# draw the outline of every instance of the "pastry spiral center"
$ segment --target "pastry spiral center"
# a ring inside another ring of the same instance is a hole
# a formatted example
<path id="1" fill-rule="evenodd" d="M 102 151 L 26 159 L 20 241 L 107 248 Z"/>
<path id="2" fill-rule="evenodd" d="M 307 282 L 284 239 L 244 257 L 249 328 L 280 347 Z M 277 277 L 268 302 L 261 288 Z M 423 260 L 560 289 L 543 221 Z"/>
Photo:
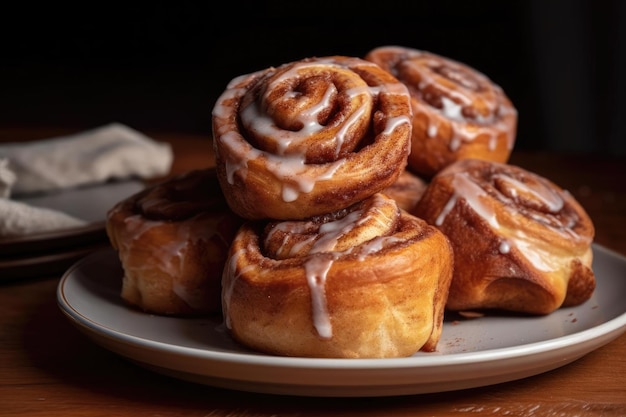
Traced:
<path id="1" fill-rule="evenodd" d="M 437 65 L 431 68 L 432 71 L 454 82 L 463 87 L 473 91 L 478 91 L 482 90 L 482 85 L 469 73 L 465 71 L 445 65 Z"/>
<path id="2" fill-rule="evenodd" d="M 302 156 L 306 163 L 327 163 L 343 157 L 357 147 L 368 131 L 374 102 L 372 92 L 366 82 L 350 69 L 326 62 L 316 63 L 304 62 L 297 65 L 289 66 L 267 74 L 257 89 L 251 89 L 242 101 L 241 123 L 260 150 L 279 155 Z"/>
<path id="3" fill-rule="evenodd" d="M 504 195 L 512 200 L 517 204 L 528 207 L 534 210 L 552 213 L 557 213 L 563 208 L 564 202 L 562 198 L 545 184 L 533 178 L 526 177 L 514 178 L 507 175 L 498 174 L 493 177 L 494 186 Z"/>
<path id="4" fill-rule="evenodd" d="M 325 215 L 315 217 L 306 221 L 294 221 L 274 222 L 266 228 L 264 243 L 267 256 L 277 259 L 286 259 L 296 257 L 302 257 L 322 253 L 340 253 L 358 248 L 368 242 L 380 237 L 390 235 L 396 227 L 398 208 L 394 201 L 377 194 L 370 199 L 349 208 Z"/>
<path id="5" fill-rule="evenodd" d="M 450 198 L 437 217 L 436 224 L 441 226 L 448 215 L 454 208 L 459 200 L 463 200 L 475 213 L 483 219 L 495 230 L 502 230 L 510 227 L 509 224 L 522 216 L 532 223 L 536 222 L 548 227 L 545 233 L 555 233 L 572 241 L 586 241 L 588 233 L 584 230 L 578 230 L 579 217 L 566 193 L 540 177 L 526 173 L 513 166 L 498 165 L 497 169 L 483 167 L 472 170 L 471 165 L 478 165 L 478 161 L 467 160 L 465 168 L 452 173 L 451 185 L 454 191 Z M 517 233 L 510 243 L 515 243 L 519 248 L 526 247 L 524 234 Z"/>
<path id="6" fill-rule="evenodd" d="M 308 127 L 320 128 L 328 123 L 328 119 L 333 109 L 332 103 L 336 100 L 338 92 L 336 86 L 328 83 L 327 77 L 319 75 L 301 80 L 296 79 L 295 85 L 280 89 L 276 88 L 264 96 L 263 103 L 267 113 L 274 121 L 278 128 L 295 132 Z"/>

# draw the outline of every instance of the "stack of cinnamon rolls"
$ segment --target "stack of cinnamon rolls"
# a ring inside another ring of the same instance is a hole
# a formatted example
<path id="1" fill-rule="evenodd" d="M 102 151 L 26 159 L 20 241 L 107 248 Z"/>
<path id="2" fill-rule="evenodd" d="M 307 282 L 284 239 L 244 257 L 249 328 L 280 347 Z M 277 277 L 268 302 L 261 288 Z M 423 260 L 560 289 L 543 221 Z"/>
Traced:
<path id="1" fill-rule="evenodd" d="M 572 195 L 547 179 L 507 162 L 515 144 L 517 111 L 500 87 L 476 70 L 442 56 L 401 46 L 384 46 L 372 50 L 364 57 L 333 56 L 308 58 L 233 78 L 217 101 L 212 113 L 215 166 L 169 179 L 117 204 L 108 212 L 107 231 L 124 269 L 121 297 L 132 306 L 154 314 L 175 315 L 221 314 L 230 335 L 245 347 L 274 355 L 337 358 L 376 358 L 403 357 L 437 350 L 446 311 L 516 312 L 526 314 L 548 314 L 560 307 L 578 305 L 589 299 L 595 288 L 591 245 L 594 234 L 593 223 Z"/>

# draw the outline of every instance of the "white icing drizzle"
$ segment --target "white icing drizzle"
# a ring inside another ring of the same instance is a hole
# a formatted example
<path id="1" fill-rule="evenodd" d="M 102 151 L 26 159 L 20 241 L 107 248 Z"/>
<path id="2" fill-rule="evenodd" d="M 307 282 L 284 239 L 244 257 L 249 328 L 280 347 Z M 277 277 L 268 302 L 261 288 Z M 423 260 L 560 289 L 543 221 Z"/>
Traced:
<path id="1" fill-rule="evenodd" d="M 482 218 L 488 222 L 491 227 L 497 230 L 500 227 L 496 217 L 496 213 L 486 204 L 484 202 L 483 198 L 489 198 L 489 196 L 485 191 L 485 190 L 472 180 L 467 173 L 461 173 L 454 176 L 452 184 L 456 194 L 464 199 L 469 206 Z M 445 218 L 440 221 L 445 221 Z"/>
<path id="2" fill-rule="evenodd" d="M 356 210 L 341 219 L 325 223 L 319 227 L 319 233 L 321 236 L 314 244 L 310 251 L 312 254 L 316 253 L 333 251 L 335 248 L 339 239 L 356 226 L 361 221 L 366 221 L 366 219 L 360 220 L 363 213 L 361 210 Z"/>
<path id="3" fill-rule="evenodd" d="M 121 244 L 125 245 L 124 250 L 119 251 L 123 263 L 134 270 L 152 268 L 156 265 L 159 269 L 172 278 L 172 291 L 191 308 L 203 308 L 205 301 L 201 295 L 188 290 L 186 286 L 182 284 L 178 278 L 185 278 L 182 272 L 189 244 L 202 240 L 209 240 L 217 237 L 227 246 L 225 237 L 220 234 L 216 225 L 221 222 L 221 218 L 212 218 L 202 214 L 197 215 L 180 223 L 176 229 L 177 237 L 157 246 L 151 246 L 150 250 L 153 255 L 151 259 L 154 264 L 140 265 L 128 262 L 132 247 L 144 233 L 163 225 L 164 221 L 147 220 L 139 214 L 135 214 L 124 219 L 126 237 Z M 136 283 L 140 285 L 141 281 Z"/>
<path id="4" fill-rule="evenodd" d="M 437 226 L 441 226 L 444 222 L 447 216 L 450 212 L 455 206 L 458 198 L 458 194 L 454 193 L 444 206 L 442 210 L 435 220 L 435 225 Z"/>
<path id="5" fill-rule="evenodd" d="M 180 265 L 184 260 L 185 248 L 187 240 L 190 234 L 189 228 L 181 225 L 178 231 L 179 239 L 170 241 L 166 244 L 151 248 L 154 253 L 153 259 L 158 262 L 159 268 L 169 275 L 174 276 L 178 275 Z M 119 252 L 130 255 L 131 251 L 130 249 L 141 236 L 152 229 L 161 226 L 163 223 L 159 221 L 146 220 L 139 214 L 126 217 L 124 221 L 126 228 L 127 238 L 123 240 L 123 244 L 127 246 L 125 250 Z M 146 269 L 154 265 L 144 265 Z M 172 259 L 179 259 L 179 262 L 173 262 Z"/>
<path id="6" fill-rule="evenodd" d="M 519 190 L 526 194 L 531 196 L 542 204 L 546 209 L 552 213 L 556 213 L 562 209 L 564 205 L 564 201 L 555 191 L 540 183 L 539 183 L 532 187 L 521 181 L 511 176 L 497 174 L 493 176 L 494 181 L 499 179 L 503 181 L 514 198 L 518 196 L 519 194 L 517 190 Z"/>
<path id="7" fill-rule="evenodd" d="M 245 179 L 247 172 L 249 159 L 265 158 L 267 169 L 282 182 L 282 197 L 285 202 L 295 201 L 301 192 L 307 193 L 313 190 L 316 182 L 332 178 L 334 174 L 345 162 L 345 157 L 331 163 L 315 165 L 313 170 L 310 164 L 306 164 L 304 157 L 300 155 L 288 156 L 279 156 L 253 148 L 244 140 L 238 132 L 230 131 L 223 135 L 219 139 L 224 145 L 227 150 L 227 159 L 224 160 L 226 169 L 228 182 L 234 185 L 234 175 L 237 171 Z"/>
<path id="8" fill-rule="evenodd" d="M 382 134 L 391 135 L 396 128 L 400 125 L 405 123 L 410 125 L 411 121 L 409 117 L 407 116 L 396 116 L 398 117 L 393 117 L 388 119 L 385 126 L 384 130 L 381 132 Z"/>
<path id="9" fill-rule="evenodd" d="M 275 239 L 275 234 L 282 231 L 284 234 L 281 245 L 274 251 L 282 257 L 292 257 L 299 253 L 302 247 L 309 245 L 315 238 L 315 234 L 309 234 L 308 238 L 292 245 L 290 241 L 290 236 L 295 234 L 300 235 L 305 234 L 313 228 L 313 223 L 308 221 L 284 221 L 275 224 L 271 230 L 267 234 L 264 242 L 264 246 L 270 246 L 270 242 Z M 285 246 L 287 249 L 287 253 L 283 254 L 285 251 Z"/>
<path id="10" fill-rule="evenodd" d="M 441 111 L 445 117 L 451 120 L 459 121 L 464 122 L 465 118 L 462 113 L 463 106 L 444 96 L 441 96 L 442 107 Z"/>
<path id="11" fill-rule="evenodd" d="M 355 112 L 351 114 L 347 120 L 343 123 L 340 129 L 337 133 L 335 137 L 336 145 L 335 153 L 335 157 L 338 157 L 342 146 L 345 140 L 345 137 L 349 129 L 355 125 L 359 122 L 361 118 L 365 116 L 366 108 L 364 105 L 361 105 Z"/>
<path id="12" fill-rule="evenodd" d="M 462 141 L 460 137 L 458 136 L 454 136 L 450 138 L 449 146 L 449 150 L 453 152 L 455 152 L 459 150 L 462 144 Z"/>
<path id="13" fill-rule="evenodd" d="M 308 284 L 311 291 L 313 323 L 319 335 L 323 338 L 332 338 L 332 327 L 327 307 L 325 292 L 325 287 L 327 274 L 333 263 L 335 258 L 319 256 L 312 256 L 304 265 Z"/>
<path id="14" fill-rule="evenodd" d="M 367 256 L 379 251 L 388 245 L 402 240 L 393 236 L 377 236 L 363 242 L 358 237 L 355 244 L 344 250 L 338 250 L 338 244 L 340 240 L 360 226 L 374 220 L 381 226 L 381 230 L 387 230 L 391 220 L 381 208 L 384 204 L 389 204 L 390 200 L 380 195 L 375 195 L 372 202 L 367 207 L 352 211 L 337 220 L 329 221 L 318 226 L 310 221 L 289 221 L 277 223 L 267 235 L 264 242 L 267 247 L 270 240 L 275 239 L 275 235 L 278 231 L 288 234 L 304 234 L 305 238 L 290 246 L 290 239 L 286 237 L 280 242 L 288 247 L 281 246 L 274 251 L 282 256 L 287 251 L 288 255 L 303 256 L 307 259 L 303 261 L 307 282 L 311 291 L 312 303 L 312 314 L 314 325 L 320 337 L 327 338 L 332 337 L 332 330 L 331 321 L 327 308 L 325 290 L 327 274 L 336 260 L 343 256 L 347 256 L 356 250 L 357 257 L 361 262 Z M 298 255 L 304 246 L 310 246 L 308 253 Z"/>
<path id="15" fill-rule="evenodd" d="M 402 239 L 392 236 L 380 236 L 382 237 L 377 237 L 364 244 L 360 245 L 358 249 L 358 258 L 361 262 L 368 256 L 379 251 L 385 247 L 387 247 L 395 243 L 403 241 Z"/>
<path id="16" fill-rule="evenodd" d="M 429 138 L 433 138 L 436 137 L 438 131 L 438 127 L 434 122 L 433 124 L 431 120 L 431 124 L 430 122 L 427 129 L 427 135 Z"/>
<path id="17" fill-rule="evenodd" d="M 325 277 L 333 262 L 341 256 L 351 253 L 354 249 L 358 249 L 358 258 L 361 262 L 366 256 L 379 251 L 387 245 L 400 240 L 392 236 L 379 236 L 351 247 L 343 252 L 335 251 L 337 244 L 340 239 L 360 225 L 366 223 L 372 218 L 385 227 L 390 220 L 379 208 L 386 202 L 380 195 L 375 195 L 373 202 L 367 211 L 361 210 L 355 210 L 344 217 L 335 221 L 325 223 L 319 227 L 320 238 L 315 242 L 309 253 L 313 255 L 305 264 L 308 282 L 315 284 L 311 289 L 314 299 L 314 309 L 313 314 L 317 329 L 321 337 L 330 337 L 333 329 L 326 327 L 326 323 L 331 323 L 325 308 L 325 293 L 320 285 L 325 284 Z M 321 256 L 314 256 L 317 254 L 325 254 Z M 319 279 L 324 276 L 324 280 Z"/>
<path id="18" fill-rule="evenodd" d="M 507 149 L 512 151 L 515 139 L 513 126 L 516 121 L 517 110 L 505 102 L 503 90 L 483 74 L 455 61 L 417 50 L 411 50 L 395 48 L 386 48 L 390 51 L 405 57 L 403 63 L 410 67 L 413 72 L 419 75 L 420 79 L 416 87 L 422 91 L 430 86 L 436 86 L 436 90 L 440 91 L 442 108 L 435 108 L 420 100 L 416 103 L 419 113 L 430 115 L 433 111 L 449 121 L 451 125 L 451 136 L 449 146 L 450 152 L 456 152 L 466 142 L 471 142 L 480 136 L 489 135 L 488 149 L 494 151 L 500 138 L 507 140 Z M 441 67 L 442 63 L 454 73 L 463 74 L 470 74 L 474 80 L 466 84 L 462 78 L 456 79 L 454 84 L 442 83 L 431 69 Z M 470 118 L 463 115 L 463 107 L 473 105 L 473 95 L 482 94 L 482 104 L 487 107 L 487 115 L 477 114 Z M 426 130 L 427 137 L 436 137 L 438 129 L 436 117 L 430 116 Z M 480 86 L 485 89 L 485 93 L 478 93 L 474 90 Z M 494 130 L 502 134 L 493 134 Z"/>
<path id="19" fill-rule="evenodd" d="M 243 178 L 245 179 L 247 175 L 247 159 L 241 156 L 249 153 L 253 153 L 260 157 L 260 152 L 250 146 L 241 136 L 237 131 L 229 131 L 220 136 L 220 141 L 224 143 L 228 150 L 225 157 L 224 163 L 225 169 L 226 167 L 227 180 L 230 184 L 234 184 L 234 176 L 235 172 L 240 172 Z"/>
<path id="20" fill-rule="evenodd" d="M 355 247 L 351 247 L 347 251 L 341 252 L 328 251 L 320 252 L 320 249 L 325 246 L 333 247 L 337 240 L 343 235 L 342 231 L 348 231 L 345 229 L 350 229 L 350 221 L 354 219 L 349 219 L 345 222 L 340 222 L 331 229 L 330 237 L 322 243 L 318 247 L 311 250 L 311 253 L 325 253 L 327 256 L 312 256 L 304 263 L 307 281 L 311 291 L 312 301 L 312 311 L 313 323 L 320 337 L 327 338 L 332 338 L 332 327 L 327 307 L 325 291 L 326 280 L 328 272 L 337 258 L 344 254 L 352 252 Z M 379 251 L 390 244 L 400 241 L 401 239 L 391 236 L 383 236 L 372 239 L 368 242 L 358 246 L 358 258 L 361 262 L 369 255 Z"/>
<path id="21" fill-rule="evenodd" d="M 459 200 L 463 201 L 477 214 L 489 224 L 491 228 L 497 232 L 501 228 L 495 211 L 485 202 L 494 197 L 489 195 L 480 185 L 473 181 L 468 172 L 459 172 L 454 175 L 451 182 L 454 192 L 444 206 L 436 218 L 435 225 L 442 226 L 449 214 L 454 208 Z M 503 173 L 494 175 L 494 178 L 504 179 L 508 187 L 507 191 L 511 199 L 501 194 L 499 198 L 503 199 L 503 208 L 513 214 L 519 210 L 519 205 L 524 203 L 515 201 L 515 197 L 521 192 L 531 196 L 541 202 L 552 213 L 557 213 L 563 208 L 565 203 L 559 194 L 555 191 L 542 184 L 533 187 Z M 551 271 L 561 267 L 561 263 L 536 244 L 531 237 L 527 235 L 521 230 L 512 230 L 513 235 L 508 239 L 500 242 L 498 249 L 501 254 L 508 254 L 514 246 L 538 269 L 544 271 Z M 580 240 L 584 239 L 571 228 L 575 223 L 571 218 L 566 224 L 556 223 L 556 221 L 549 222 L 544 215 L 530 207 L 526 207 L 525 214 L 567 238 Z"/>

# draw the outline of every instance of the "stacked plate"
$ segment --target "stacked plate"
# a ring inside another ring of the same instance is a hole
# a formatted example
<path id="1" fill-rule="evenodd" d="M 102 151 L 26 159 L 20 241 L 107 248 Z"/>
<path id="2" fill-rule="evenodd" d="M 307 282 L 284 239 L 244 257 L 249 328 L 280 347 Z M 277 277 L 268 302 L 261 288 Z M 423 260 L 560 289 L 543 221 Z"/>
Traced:
<path id="1" fill-rule="evenodd" d="M 109 244 L 105 231 L 106 212 L 117 202 L 142 189 L 144 185 L 139 180 L 107 183 L 49 194 L 37 195 L 14 199 L 35 206 L 57 210 L 86 221 L 86 225 L 81 227 L 14 237 L 0 237 L 0 280 L 5 280 L 29 277 L 59 275 L 79 259 L 88 254 Z"/>

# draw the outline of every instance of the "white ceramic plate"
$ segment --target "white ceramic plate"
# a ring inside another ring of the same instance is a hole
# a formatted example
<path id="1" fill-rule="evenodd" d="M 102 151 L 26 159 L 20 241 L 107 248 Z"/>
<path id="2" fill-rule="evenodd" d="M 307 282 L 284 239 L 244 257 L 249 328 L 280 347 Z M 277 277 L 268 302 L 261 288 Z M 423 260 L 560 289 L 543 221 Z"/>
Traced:
<path id="1" fill-rule="evenodd" d="M 78 227 L 13 237 L 0 237 L 0 280 L 32 277 L 48 274 L 60 274 L 84 255 L 108 244 L 105 228 L 107 211 L 117 202 L 143 189 L 145 185 L 136 179 L 126 181 L 110 182 L 44 194 L 16 197 L 16 200 L 33 206 L 47 208 L 60 211 L 86 221 L 86 225 Z"/>
<path id="2" fill-rule="evenodd" d="M 612 341 L 626 331 L 626 258 L 595 244 L 594 268 L 597 276 L 597 288 L 592 298 L 578 307 L 561 309 L 546 317 L 494 316 L 467 319 L 447 316 L 437 353 L 420 353 L 408 358 L 386 359 L 323 359 L 275 357 L 251 351 L 236 345 L 225 332 L 220 318 L 206 319 L 169 318 L 146 314 L 126 307 L 119 297 L 122 269 L 113 250 L 99 251 L 80 261 L 67 271 L 59 283 L 57 296 L 60 308 L 71 321 L 97 343 L 110 350 L 154 371 L 181 379 L 219 387 L 255 392 L 307 396 L 387 396 L 439 392 L 482 386 L 524 378 L 563 366 Z"/>
<path id="3" fill-rule="evenodd" d="M 82 243 L 81 237 L 104 230 L 107 211 L 116 203 L 141 190 L 145 187 L 142 182 L 134 180 L 98 184 L 87 187 L 82 187 L 46 194 L 39 194 L 27 196 L 17 196 L 15 200 L 32 206 L 57 210 L 88 222 L 85 226 L 55 231 L 36 233 L 24 236 L 10 237 L 0 237 L 0 248 L 3 254 L 13 254 L 17 255 L 30 252 L 44 251 L 48 253 L 52 250 L 65 247 L 69 244 Z"/>
<path id="4" fill-rule="evenodd" d="M 107 211 L 117 202 L 141 190 L 146 186 L 139 180 L 129 179 L 131 180 L 114 181 L 63 190 L 56 192 L 23 196 L 17 196 L 16 200 L 33 206 L 47 208 L 64 212 L 75 217 L 86 221 L 90 223 L 101 222 L 105 220 Z"/>

